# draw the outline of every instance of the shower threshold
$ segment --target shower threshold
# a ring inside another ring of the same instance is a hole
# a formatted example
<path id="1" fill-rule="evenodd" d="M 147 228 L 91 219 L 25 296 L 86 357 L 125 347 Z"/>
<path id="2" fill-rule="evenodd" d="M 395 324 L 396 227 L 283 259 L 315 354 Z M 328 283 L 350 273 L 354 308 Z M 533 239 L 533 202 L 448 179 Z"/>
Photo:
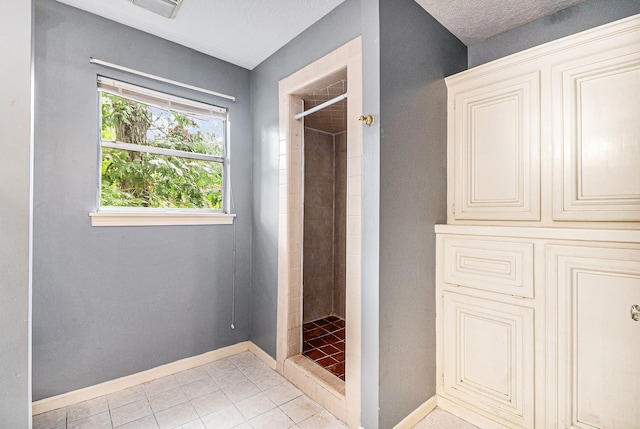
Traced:
<path id="1" fill-rule="evenodd" d="M 337 316 L 330 316 L 303 324 L 303 355 L 314 362 L 332 373 L 342 380 L 345 381 L 345 321 Z"/>

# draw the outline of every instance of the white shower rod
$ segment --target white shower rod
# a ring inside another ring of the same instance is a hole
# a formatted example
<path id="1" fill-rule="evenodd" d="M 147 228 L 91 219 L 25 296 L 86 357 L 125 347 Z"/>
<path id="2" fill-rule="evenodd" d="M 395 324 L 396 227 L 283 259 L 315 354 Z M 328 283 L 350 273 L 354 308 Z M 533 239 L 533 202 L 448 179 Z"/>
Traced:
<path id="1" fill-rule="evenodd" d="M 304 117 L 334 104 L 347 98 L 347 93 L 343 94 L 338 96 L 321 104 L 314 107 L 310 109 L 297 114 L 294 117 L 297 121 Z"/>

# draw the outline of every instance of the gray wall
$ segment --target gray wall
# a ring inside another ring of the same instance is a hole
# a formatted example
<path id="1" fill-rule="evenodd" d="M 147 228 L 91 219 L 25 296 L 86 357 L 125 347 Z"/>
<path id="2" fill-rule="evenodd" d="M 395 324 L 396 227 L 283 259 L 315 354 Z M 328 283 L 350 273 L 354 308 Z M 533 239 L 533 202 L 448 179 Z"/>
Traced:
<path id="1" fill-rule="evenodd" d="M 468 63 L 470 68 L 507 55 L 563 37 L 639 13 L 640 13 L 640 0 L 588 0 L 579 4 L 511 30 L 469 47 L 468 51 L 469 55 Z"/>
<path id="2" fill-rule="evenodd" d="M 276 355 L 277 276 L 278 204 L 279 99 L 278 88 L 279 81 L 356 37 L 360 34 L 360 0 L 346 0 L 345 2 L 256 67 L 252 72 L 253 136 L 253 216 L 252 281 L 252 324 L 251 335 L 252 341 L 272 356 Z"/>
<path id="3" fill-rule="evenodd" d="M 420 7 L 414 0 L 380 0 L 380 47 L 381 105 L 380 120 L 382 131 L 380 147 L 380 379 L 380 428 L 391 428 L 435 393 L 435 243 L 434 224 L 446 222 L 446 88 L 443 78 L 466 68 L 466 47 Z"/>
<path id="4" fill-rule="evenodd" d="M 0 127 L 3 131 L 0 142 L 0 243 L 0 428 L 31 428 L 30 331 L 30 261 L 31 254 L 30 231 L 32 208 L 30 188 L 31 183 L 32 127 L 32 1 L 21 1 L 4 10 L 0 21 L 0 77 L 3 87 L 0 93 Z"/>
<path id="5" fill-rule="evenodd" d="M 362 270 L 361 371 L 361 426 L 367 429 L 378 429 L 379 423 L 380 375 L 379 371 L 380 363 L 379 355 L 380 339 L 380 297 L 379 292 L 380 278 L 380 181 L 380 141 L 382 132 L 379 120 L 371 126 L 363 126 L 362 229 Z M 362 0 L 361 5 L 362 37 L 365 42 L 363 49 L 363 115 L 372 115 L 379 119 L 381 110 L 380 91 L 380 63 L 381 59 L 380 46 L 381 29 L 379 0 Z"/>
<path id="6" fill-rule="evenodd" d="M 36 400 L 106 381 L 249 339 L 250 321 L 251 180 L 251 152 L 250 71 L 51 0 L 37 0 L 35 20 L 36 105 L 34 203 L 33 322 L 33 393 Z M 232 127 L 231 154 L 233 195 L 235 199 L 237 234 L 236 312 L 235 330 L 231 330 L 233 226 L 227 225 L 163 227 L 92 227 L 87 213 L 95 210 L 98 173 L 98 153 L 96 79 L 97 73 L 174 94 L 228 107 Z M 236 103 L 88 64 L 92 57 L 236 96 Z"/>

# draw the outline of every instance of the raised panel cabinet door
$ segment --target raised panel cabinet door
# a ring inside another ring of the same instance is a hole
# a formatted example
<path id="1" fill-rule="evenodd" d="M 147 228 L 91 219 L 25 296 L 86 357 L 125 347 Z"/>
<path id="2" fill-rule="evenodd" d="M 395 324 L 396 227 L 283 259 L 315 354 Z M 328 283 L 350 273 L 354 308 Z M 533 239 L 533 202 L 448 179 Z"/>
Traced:
<path id="1" fill-rule="evenodd" d="M 533 310 L 526 308 L 444 291 L 443 334 L 444 360 L 443 394 L 446 398 L 462 405 L 490 419 L 509 427 L 530 428 L 534 427 L 534 383 Z"/>
<path id="2" fill-rule="evenodd" d="M 640 37 L 634 32 L 635 43 L 626 49 L 589 55 L 568 64 L 556 66 L 552 71 L 554 110 L 554 190 L 553 215 L 555 220 L 596 221 L 640 221 Z"/>
<path id="3" fill-rule="evenodd" d="M 595 249 L 550 246 L 547 253 L 551 264 L 549 284 L 557 290 L 558 302 L 558 428 L 593 429 L 619 429 L 640 428 L 640 321 L 634 320 L 634 305 L 640 306 L 640 250 L 618 249 Z"/>
<path id="4" fill-rule="evenodd" d="M 483 220 L 540 220 L 539 164 L 540 140 L 540 73 L 536 71 L 527 74 L 489 83 L 482 79 L 466 82 L 464 88 L 451 88 L 454 108 L 454 126 L 453 147 L 449 154 L 454 157 L 454 215 L 456 219 Z"/>

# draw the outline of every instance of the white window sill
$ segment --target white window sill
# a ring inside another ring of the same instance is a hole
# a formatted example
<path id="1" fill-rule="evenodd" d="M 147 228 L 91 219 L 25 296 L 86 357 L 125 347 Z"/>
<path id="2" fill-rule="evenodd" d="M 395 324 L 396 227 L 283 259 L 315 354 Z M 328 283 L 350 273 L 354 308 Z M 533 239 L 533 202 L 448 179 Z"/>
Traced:
<path id="1" fill-rule="evenodd" d="M 93 212 L 88 214 L 90 215 L 92 226 L 156 226 L 179 225 L 211 225 L 220 224 L 229 225 L 234 223 L 235 214 L 213 213 L 190 213 L 178 212 L 174 213 L 162 212 L 145 213 L 141 212 Z"/>

